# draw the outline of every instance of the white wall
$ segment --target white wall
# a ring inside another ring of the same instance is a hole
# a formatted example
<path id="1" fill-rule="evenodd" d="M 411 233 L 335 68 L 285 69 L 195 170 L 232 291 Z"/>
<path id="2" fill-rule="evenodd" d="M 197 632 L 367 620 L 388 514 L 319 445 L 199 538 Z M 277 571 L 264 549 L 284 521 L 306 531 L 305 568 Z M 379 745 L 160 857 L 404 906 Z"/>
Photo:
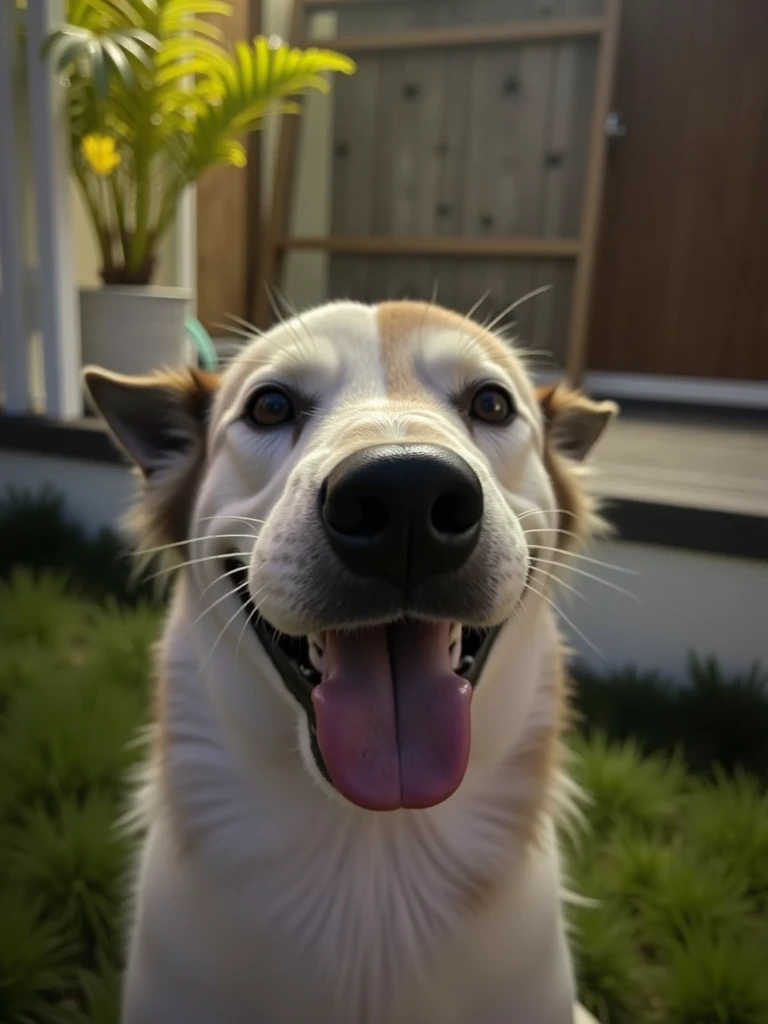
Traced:
<path id="1" fill-rule="evenodd" d="M 586 563 L 574 563 L 587 571 L 626 588 L 637 597 L 637 602 L 590 579 L 574 574 L 567 579 L 591 604 L 567 594 L 558 604 L 586 637 L 601 650 L 601 656 L 565 625 L 566 633 L 582 659 L 595 668 L 624 665 L 631 662 L 649 669 L 659 669 L 678 679 L 683 677 L 687 653 L 691 648 L 701 654 L 717 654 L 729 671 L 744 671 L 758 658 L 768 666 L 768 563 L 648 545 L 612 541 L 596 543 L 588 555 L 633 571 L 638 575 L 628 575 Z"/>
<path id="2" fill-rule="evenodd" d="M 633 570 L 637 575 L 621 574 L 584 562 L 584 570 L 624 586 L 637 596 L 639 603 L 575 573 L 568 581 L 592 603 L 576 599 L 565 591 L 557 603 L 585 636 L 602 651 L 602 658 L 564 624 L 564 630 L 579 657 L 597 669 L 633 663 L 643 668 L 662 671 L 677 679 L 683 676 L 688 651 L 692 649 L 703 655 L 716 654 L 729 672 L 742 671 L 758 658 L 768 664 L 768 618 L 765 601 L 768 594 L 768 563 L 688 552 L 676 549 L 611 541 L 594 544 L 589 556 Z M 62 492 L 74 514 L 91 529 L 117 522 L 130 504 L 135 485 L 130 470 L 119 466 L 0 450 L 0 492 L 9 484 L 37 490 L 47 482 Z"/>
<path id="3" fill-rule="evenodd" d="M 9 486 L 37 493 L 45 486 L 50 486 L 64 496 L 67 507 L 75 518 L 94 532 L 105 525 L 115 525 L 128 508 L 135 492 L 135 484 L 130 470 L 117 464 L 109 464 L 0 449 L 0 495 Z"/>

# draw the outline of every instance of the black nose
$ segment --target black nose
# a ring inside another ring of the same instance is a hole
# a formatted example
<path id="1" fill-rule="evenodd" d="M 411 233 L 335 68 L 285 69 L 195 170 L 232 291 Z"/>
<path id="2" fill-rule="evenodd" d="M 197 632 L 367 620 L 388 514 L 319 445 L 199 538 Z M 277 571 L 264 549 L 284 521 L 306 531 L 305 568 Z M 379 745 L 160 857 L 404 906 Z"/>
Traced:
<path id="1" fill-rule="evenodd" d="M 432 575 L 457 569 L 465 563 L 478 541 L 483 511 L 483 493 L 479 479 L 467 462 L 446 447 L 426 444 L 385 444 L 366 447 L 343 460 L 331 473 L 321 491 L 321 517 L 325 532 L 336 554 L 353 573 L 385 578 L 406 591 Z"/>

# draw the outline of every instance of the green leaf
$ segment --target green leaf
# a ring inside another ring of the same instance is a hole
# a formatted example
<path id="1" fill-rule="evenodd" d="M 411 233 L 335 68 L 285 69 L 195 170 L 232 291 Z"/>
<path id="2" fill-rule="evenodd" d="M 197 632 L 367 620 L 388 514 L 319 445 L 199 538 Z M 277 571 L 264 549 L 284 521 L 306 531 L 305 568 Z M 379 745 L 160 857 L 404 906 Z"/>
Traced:
<path id="1" fill-rule="evenodd" d="M 130 88 L 134 85 L 134 76 L 128 59 L 125 53 L 117 43 L 110 39 L 105 39 L 102 44 L 103 52 L 108 57 L 127 87 Z"/>

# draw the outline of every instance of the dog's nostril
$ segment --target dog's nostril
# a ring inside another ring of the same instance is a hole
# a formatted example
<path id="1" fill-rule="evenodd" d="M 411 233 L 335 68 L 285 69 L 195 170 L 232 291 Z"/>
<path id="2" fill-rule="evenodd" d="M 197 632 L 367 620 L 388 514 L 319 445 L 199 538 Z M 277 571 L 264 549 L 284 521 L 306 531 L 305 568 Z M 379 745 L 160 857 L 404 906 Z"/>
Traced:
<path id="1" fill-rule="evenodd" d="M 348 537 L 373 538 L 383 532 L 389 524 L 389 510 L 385 501 L 375 496 L 361 496 L 353 500 L 335 501 L 332 500 L 325 505 L 325 518 L 327 523 L 338 533 Z"/>
<path id="2" fill-rule="evenodd" d="M 439 495 L 432 508 L 430 517 L 433 528 L 440 534 L 447 535 L 459 535 L 465 533 L 477 525 L 482 512 L 475 495 L 470 493 L 464 494 L 456 492 Z"/>
<path id="3" fill-rule="evenodd" d="M 340 508 L 332 509 L 330 515 L 326 512 L 326 517 L 334 528 L 348 537 L 375 537 L 384 530 L 389 522 L 389 512 L 385 503 L 379 498 L 372 498 L 362 497 L 352 502 L 345 502 Z"/>

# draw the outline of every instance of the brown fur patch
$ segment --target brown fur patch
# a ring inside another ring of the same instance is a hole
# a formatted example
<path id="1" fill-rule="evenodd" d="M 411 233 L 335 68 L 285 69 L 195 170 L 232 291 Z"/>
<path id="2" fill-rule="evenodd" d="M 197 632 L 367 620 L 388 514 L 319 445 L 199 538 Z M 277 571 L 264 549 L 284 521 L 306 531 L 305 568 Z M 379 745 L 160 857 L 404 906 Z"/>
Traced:
<path id="1" fill-rule="evenodd" d="M 544 465 L 552 483 L 559 511 L 558 527 L 561 532 L 558 546 L 572 550 L 584 543 L 592 532 L 605 529 L 605 525 L 597 514 L 594 503 L 583 485 L 579 468 L 560 453 L 556 439 L 557 428 L 569 414 L 587 400 L 579 394 L 560 384 L 536 388 L 536 394 L 543 413 L 545 429 L 545 442 L 543 454 Z"/>
<path id="2" fill-rule="evenodd" d="M 177 450 L 169 454 L 167 465 L 142 479 L 142 491 L 139 503 L 129 516 L 129 525 L 143 547 L 176 544 L 180 546 L 171 549 L 174 558 L 183 559 L 185 549 L 182 542 L 188 538 L 189 522 L 206 456 L 205 442 L 208 414 L 219 383 L 219 375 L 195 369 L 159 373 L 151 383 L 165 392 L 181 441 Z"/>
<path id="3" fill-rule="evenodd" d="M 433 325 L 450 320 L 451 316 L 447 311 L 425 302 L 411 301 L 388 301 L 377 305 L 377 315 L 386 379 L 386 387 L 389 395 L 405 396 L 419 390 L 412 371 L 412 349 L 405 342 L 420 333 L 428 322 Z"/>
<path id="4" fill-rule="evenodd" d="M 501 340 L 470 319 L 455 312 L 427 302 L 397 300 L 380 303 L 377 307 L 377 316 L 386 375 L 387 394 L 398 397 L 409 396 L 420 389 L 412 368 L 413 348 L 408 342 L 419 335 L 428 327 L 445 329 L 471 336 L 481 342 L 492 357 L 504 365 L 508 364 L 510 357 L 509 349 Z"/>

